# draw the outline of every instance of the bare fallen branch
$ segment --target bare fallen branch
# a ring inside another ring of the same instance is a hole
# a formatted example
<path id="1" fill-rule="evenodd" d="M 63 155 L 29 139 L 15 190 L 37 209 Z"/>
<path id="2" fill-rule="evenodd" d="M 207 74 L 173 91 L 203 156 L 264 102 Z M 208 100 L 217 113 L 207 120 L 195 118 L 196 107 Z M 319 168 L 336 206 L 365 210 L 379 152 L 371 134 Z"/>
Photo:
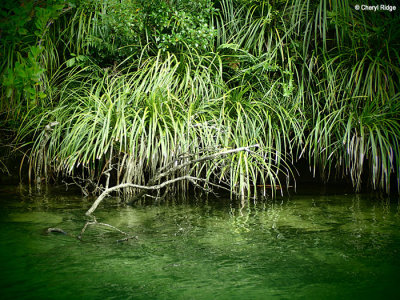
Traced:
<path id="1" fill-rule="evenodd" d="M 91 216 L 93 212 L 97 209 L 98 205 L 103 201 L 106 196 L 115 191 L 126 188 L 134 188 L 146 190 L 157 190 L 162 188 L 168 185 L 179 181 L 186 180 L 198 180 L 205 181 L 204 179 L 196 178 L 198 177 L 188 176 L 181 176 L 183 177 L 179 177 L 169 180 L 157 185 L 147 186 L 139 185 L 130 183 L 126 183 L 115 186 L 114 186 L 103 191 L 102 193 L 96 200 L 92 205 L 91 207 L 86 213 L 87 216 Z"/>
<path id="2" fill-rule="evenodd" d="M 251 148 L 259 147 L 259 144 L 249 146 L 226 150 L 221 151 L 208 155 L 203 156 L 199 158 L 187 161 L 175 166 L 168 170 L 158 174 L 150 180 L 147 186 L 130 183 L 126 183 L 117 185 L 110 188 L 106 184 L 106 188 L 95 201 L 86 213 L 87 216 L 91 216 L 93 212 L 97 209 L 98 205 L 103 201 L 106 196 L 113 192 L 126 188 L 135 188 L 143 190 L 128 204 L 132 204 L 132 202 L 146 194 L 146 191 L 153 190 L 158 190 L 176 182 L 184 180 L 195 181 L 204 181 L 210 184 L 208 180 L 195 177 L 188 175 L 175 178 L 164 182 L 160 184 L 156 184 L 159 180 L 170 175 L 174 173 L 178 170 L 191 165 L 201 162 L 214 159 L 220 156 L 223 156 L 243 151 L 250 151 Z"/>
<path id="3" fill-rule="evenodd" d="M 130 235 L 116 227 L 106 223 L 98 222 L 93 214 L 99 205 L 110 193 L 126 188 L 134 188 L 143 190 L 139 194 L 140 197 L 146 193 L 146 191 L 159 190 L 169 185 L 179 181 L 186 180 L 190 181 L 193 184 L 207 191 L 209 190 L 208 188 L 199 186 L 196 182 L 201 181 L 212 186 L 221 187 L 217 184 L 211 183 L 206 179 L 194 177 L 189 175 L 183 176 L 168 180 L 160 184 L 154 184 L 164 177 L 166 177 L 174 173 L 178 170 L 183 168 L 200 162 L 214 159 L 218 157 L 242 151 L 251 151 L 250 148 L 258 147 L 258 145 L 254 145 L 250 146 L 221 151 L 213 154 L 200 157 L 199 158 L 186 161 L 180 164 L 176 164 L 178 160 L 174 161 L 173 167 L 165 172 L 165 168 L 161 169 L 157 175 L 150 180 L 147 186 L 130 183 L 119 184 L 110 188 L 109 185 L 110 173 L 112 169 L 111 160 L 110 161 L 110 168 L 103 173 L 107 176 L 106 186 L 104 190 L 91 206 L 86 213 L 86 215 L 92 217 L 93 221 L 87 221 L 83 227 L 80 233 L 76 238 L 82 241 L 82 237 L 88 227 L 92 225 L 98 225 L 107 227 L 115 230 L 123 234 L 128 237 L 116 241 L 119 242 L 123 242 L 133 238 L 138 239 L 137 236 Z M 68 234 L 60 228 L 48 228 L 47 233 L 54 232 L 65 234 Z"/>
<path id="4" fill-rule="evenodd" d="M 222 151 L 209 155 L 203 156 L 199 158 L 185 162 L 174 167 L 156 176 L 155 181 L 157 181 L 162 178 L 167 176 L 172 173 L 187 166 L 189 166 L 193 164 L 205 161 L 214 159 L 220 156 L 224 156 L 230 154 L 239 152 L 244 151 L 250 151 L 251 148 L 255 148 L 260 146 L 257 144 L 255 145 L 254 145 L 243 147 L 227 150 Z"/>
<path id="5" fill-rule="evenodd" d="M 178 162 L 178 160 L 176 160 L 170 164 L 169 164 L 172 168 L 165 172 L 165 167 L 160 169 L 159 173 L 149 180 L 148 186 L 152 186 L 156 184 L 160 180 L 164 177 L 166 177 L 183 168 L 197 163 L 205 161 L 214 159 L 220 156 L 223 156 L 238 152 L 245 151 L 249 152 L 251 148 L 257 148 L 260 146 L 257 144 L 254 145 L 221 151 L 212 154 L 203 156 L 196 159 L 190 160 L 177 165 L 174 164 Z M 146 191 L 144 190 L 136 195 L 128 204 L 131 205 L 136 201 L 145 195 Z M 195 179 L 200 180 L 199 177 Z M 207 181 L 209 184 L 211 183 Z"/>

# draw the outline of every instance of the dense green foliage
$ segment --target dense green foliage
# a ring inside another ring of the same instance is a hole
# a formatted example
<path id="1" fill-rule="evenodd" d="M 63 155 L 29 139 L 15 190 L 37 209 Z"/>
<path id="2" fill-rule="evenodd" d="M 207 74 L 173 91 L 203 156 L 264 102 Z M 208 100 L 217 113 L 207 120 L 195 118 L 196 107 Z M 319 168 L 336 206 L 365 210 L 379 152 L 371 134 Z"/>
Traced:
<path id="1" fill-rule="evenodd" d="M 252 0 L 169 0 L 112 0 L 104 1 L 82 0 L 73 2 L 61 1 L 24 1 L 2 4 L 1 41 L 1 112 L 6 126 L 17 129 L 19 142 L 24 142 L 29 149 L 30 168 L 37 179 L 64 176 L 81 176 L 96 181 L 101 179 L 105 169 L 114 166 L 113 179 L 115 183 L 131 182 L 145 184 L 158 169 L 168 167 L 179 157 L 196 157 L 224 149 L 258 145 L 253 151 L 240 152 L 211 161 L 199 163 L 174 173 L 172 177 L 190 174 L 227 186 L 233 192 L 244 195 L 256 195 L 258 186 L 275 188 L 293 179 L 293 162 L 302 157 L 306 157 L 311 168 L 327 180 L 332 173 L 350 178 L 358 191 L 366 177 L 374 188 L 389 191 L 392 175 L 400 182 L 400 98 L 399 13 L 386 11 L 370 12 L 355 9 L 352 0 L 282 0 L 278 1 Z M 181 183 L 172 188 L 186 190 L 188 183 Z"/>

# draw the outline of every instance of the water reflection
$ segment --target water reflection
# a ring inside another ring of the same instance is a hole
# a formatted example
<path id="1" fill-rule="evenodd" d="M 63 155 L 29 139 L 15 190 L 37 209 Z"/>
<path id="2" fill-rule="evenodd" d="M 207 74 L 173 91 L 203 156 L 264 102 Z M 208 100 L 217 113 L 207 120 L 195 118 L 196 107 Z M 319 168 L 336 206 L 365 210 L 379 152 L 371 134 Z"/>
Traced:
<path id="1" fill-rule="evenodd" d="M 397 290 L 397 284 L 393 279 L 400 269 L 400 219 L 398 202 L 383 198 L 361 195 L 299 196 L 272 201 L 231 202 L 227 199 L 187 200 L 147 201 L 132 207 L 123 206 L 117 198 L 108 198 L 96 213 L 98 221 L 110 224 L 138 236 L 139 239 L 117 244 L 119 233 L 105 228 L 90 228 L 83 243 L 68 237 L 40 235 L 44 227 L 61 227 L 69 232 L 78 233 L 85 222 L 84 213 L 94 200 L 60 190 L 37 191 L 2 189 L 0 193 L 0 236 L 1 248 L 0 263 L 4 270 L 0 278 L 2 293 L 13 299 L 25 292 L 36 298 L 46 295 L 45 286 L 52 285 L 54 298 L 65 289 L 72 290 L 85 298 L 108 297 L 143 299 L 152 298 L 173 299 L 260 298 L 321 298 L 350 298 L 361 295 L 360 291 L 368 291 L 367 295 L 381 295 L 383 290 L 389 292 Z"/>
<path id="2" fill-rule="evenodd" d="M 308 231 L 316 231 L 329 230 L 339 227 L 343 229 L 348 229 L 369 230 L 378 224 L 381 229 L 382 225 L 389 225 L 394 217 L 396 220 L 399 213 L 399 206 L 398 202 L 394 202 L 387 198 L 367 198 L 361 195 L 348 195 L 344 196 L 295 197 L 281 201 L 275 201 L 259 202 L 251 201 L 230 206 L 229 214 L 231 219 L 232 226 L 239 231 L 250 231 L 253 225 L 261 225 L 265 228 L 275 229 L 288 227 L 290 228 Z"/>

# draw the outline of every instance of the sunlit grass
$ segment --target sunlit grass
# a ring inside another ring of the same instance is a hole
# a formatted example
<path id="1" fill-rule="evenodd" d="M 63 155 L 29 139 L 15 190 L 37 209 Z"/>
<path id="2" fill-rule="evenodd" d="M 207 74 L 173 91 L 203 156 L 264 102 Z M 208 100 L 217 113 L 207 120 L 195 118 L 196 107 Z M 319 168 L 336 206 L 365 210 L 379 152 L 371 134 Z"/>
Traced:
<path id="1" fill-rule="evenodd" d="M 350 178 L 356 190 L 360 190 L 366 178 L 374 189 L 390 190 L 391 177 L 395 176 L 399 186 L 400 170 L 399 86 L 400 82 L 398 17 L 393 14 L 378 19 L 377 14 L 357 13 L 349 1 L 328 0 L 253 1 L 222 0 L 217 2 L 218 12 L 211 21 L 217 32 L 212 50 L 188 49 L 178 53 L 160 52 L 154 44 L 142 42 L 141 50 L 112 65 L 99 66 L 88 55 L 96 49 L 96 39 L 106 35 L 99 27 L 100 13 L 76 9 L 55 24 L 54 29 L 60 30 L 60 36 L 51 31 L 52 37 L 46 40 L 46 51 L 41 59 L 47 70 L 38 87 L 47 93 L 38 106 L 21 109 L 25 102 L 21 99 L 6 105 L 3 99 L 1 105 L 26 113 L 19 130 L 19 141 L 30 143 L 30 169 L 35 178 L 71 176 L 85 177 L 97 183 L 104 180 L 103 172 L 111 166 L 115 166 L 113 182 L 144 184 L 161 169 L 167 167 L 178 157 L 186 155 L 194 158 L 220 150 L 259 145 L 253 152 L 239 152 L 207 162 L 202 162 L 175 172 L 171 177 L 189 174 L 207 179 L 212 183 L 222 184 L 236 194 L 255 196 L 259 185 L 265 194 L 266 186 L 272 186 L 272 192 L 295 178 L 295 160 L 306 157 L 315 177 L 320 175 L 325 179 L 335 176 Z M 189 186 L 186 181 L 171 187 L 170 191 L 187 191 Z"/>

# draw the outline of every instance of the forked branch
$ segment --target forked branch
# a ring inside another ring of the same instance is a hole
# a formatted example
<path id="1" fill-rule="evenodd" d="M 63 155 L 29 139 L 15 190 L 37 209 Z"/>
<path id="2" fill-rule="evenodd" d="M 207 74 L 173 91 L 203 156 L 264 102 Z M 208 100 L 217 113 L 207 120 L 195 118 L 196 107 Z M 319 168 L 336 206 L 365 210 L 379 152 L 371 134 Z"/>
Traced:
<path id="1" fill-rule="evenodd" d="M 143 196 L 147 191 L 152 190 L 158 190 L 163 188 L 168 185 L 175 183 L 179 181 L 186 180 L 193 182 L 199 181 L 208 182 L 208 180 L 188 175 L 175 178 L 164 182 L 160 184 L 155 184 L 161 179 L 170 175 L 174 173 L 178 170 L 191 165 L 201 162 L 214 159 L 218 157 L 227 155 L 243 151 L 250 151 L 251 148 L 259 147 L 259 145 L 252 145 L 250 146 L 237 148 L 233 149 L 225 150 L 215 153 L 208 155 L 203 156 L 196 159 L 190 160 L 177 165 L 171 166 L 170 170 L 161 169 L 161 171 L 149 181 L 147 186 L 130 183 L 126 183 L 117 185 L 110 188 L 107 185 L 106 188 L 95 201 L 86 213 L 87 216 L 91 216 L 101 202 L 111 193 L 118 190 L 126 188 L 135 188 L 143 190 L 137 195 L 133 201 Z"/>
<path id="2" fill-rule="evenodd" d="M 180 177 L 169 180 L 157 185 L 147 186 L 139 185 L 130 183 L 126 183 L 111 187 L 112 188 L 105 189 L 92 205 L 90 209 L 86 212 L 86 215 L 89 216 L 96 210 L 99 204 L 103 201 L 106 196 L 115 191 L 126 188 L 134 188 L 146 190 L 157 190 L 162 188 L 173 183 L 184 180 L 202 181 L 206 181 L 207 180 L 191 176 L 183 176 L 181 177 Z"/>

